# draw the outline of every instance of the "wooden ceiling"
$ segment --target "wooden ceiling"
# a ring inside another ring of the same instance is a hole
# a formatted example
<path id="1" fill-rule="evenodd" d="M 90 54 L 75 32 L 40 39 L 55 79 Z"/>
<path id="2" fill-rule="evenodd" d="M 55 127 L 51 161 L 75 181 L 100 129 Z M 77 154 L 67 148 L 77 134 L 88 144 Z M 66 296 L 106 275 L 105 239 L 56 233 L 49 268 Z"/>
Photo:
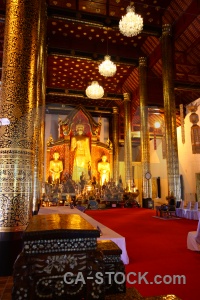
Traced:
<path id="1" fill-rule="evenodd" d="M 140 122 L 139 117 L 138 61 L 141 56 L 147 57 L 148 63 L 148 104 L 152 121 L 156 118 L 163 118 L 162 71 L 161 49 L 160 40 L 163 24 L 171 24 L 172 28 L 174 48 L 174 66 L 175 98 L 177 109 L 177 124 L 181 124 L 178 117 L 180 104 L 186 105 L 200 97 L 200 0 L 140 0 L 133 2 L 136 13 L 140 14 L 144 21 L 144 27 L 142 33 L 135 37 L 125 37 L 119 31 L 118 25 L 121 17 L 126 14 L 126 9 L 130 2 L 125 0 L 96 0 L 92 1 L 78 0 L 47 0 L 47 12 L 48 16 L 47 31 L 47 47 L 48 51 L 47 64 L 46 93 L 46 112 L 63 114 L 69 107 L 81 104 L 95 113 L 105 115 L 111 113 L 113 106 L 119 106 L 120 115 L 123 119 L 123 92 L 131 92 L 131 111 L 133 130 L 137 130 Z M 99 74 L 98 67 L 106 54 L 110 55 L 112 60 L 117 66 L 116 76 L 105 78 Z M 103 98 L 98 100 L 93 100 L 86 97 L 85 90 L 92 80 L 97 80 L 104 88 L 105 94 Z M 6 1 L 0 0 L 0 65 L 2 64 Z"/>

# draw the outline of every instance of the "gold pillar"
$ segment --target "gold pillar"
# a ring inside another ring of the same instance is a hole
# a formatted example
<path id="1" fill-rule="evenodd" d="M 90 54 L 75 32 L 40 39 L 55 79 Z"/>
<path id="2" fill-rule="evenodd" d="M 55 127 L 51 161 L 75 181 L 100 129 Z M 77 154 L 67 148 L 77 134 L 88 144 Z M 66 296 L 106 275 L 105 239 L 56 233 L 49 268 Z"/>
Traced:
<path id="1" fill-rule="evenodd" d="M 9 265 L 15 259 L 21 245 L 21 233 L 26 227 L 32 215 L 33 188 L 34 176 L 34 140 L 37 123 L 36 118 L 37 97 L 38 45 L 39 41 L 38 28 L 41 5 L 42 0 L 7 0 L 6 5 L 6 15 L 4 39 L 3 65 L 2 72 L 2 97 L 0 105 L 1 117 L 9 118 L 10 124 L 0 128 L 0 162 L 1 166 L 0 177 L 0 248 L 2 252 L 0 255 L 2 264 L 1 273 L 4 273 L 4 266 L 7 273 L 9 272 Z M 8 256 L 10 259 L 8 263 Z"/>
<path id="2" fill-rule="evenodd" d="M 113 178 L 116 185 L 118 184 L 119 178 L 119 116 L 118 107 L 113 107 Z"/>
<path id="3" fill-rule="evenodd" d="M 40 43 L 38 43 L 38 64 L 37 72 L 38 76 L 37 85 L 37 97 L 35 118 L 34 127 L 34 171 L 33 194 L 33 206 L 32 210 L 33 214 L 37 214 L 40 202 L 41 196 L 42 186 L 42 182 L 44 182 L 44 148 L 44 131 L 45 109 L 45 105 L 46 69 L 46 8 L 46 3 L 47 2 L 43 1 L 40 3 L 41 7 L 39 11 L 38 36 Z"/>
<path id="4" fill-rule="evenodd" d="M 140 131 L 141 137 L 141 151 L 142 173 L 142 188 L 143 198 L 151 198 L 152 196 L 151 179 L 146 176 L 147 173 L 150 173 L 150 155 L 149 134 L 148 121 L 147 92 L 147 59 L 144 57 L 140 57 L 139 60 L 139 82 L 140 104 L 140 117 L 141 127 Z"/>
<path id="5" fill-rule="evenodd" d="M 179 170 L 178 153 L 177 142 L 176 119 L 176 111 L 174 89 L 174 68 L 173 70 L 174 63 L 172 38 L 171 31 L 171 26 L 168 24 L 163 25 L 162 38 L 162 64 L 163 86 L 164 107 L 165 113 L 165 121 L 166 143 L 166 153 L 167 165 L 168 187 L 168 194 L 176 197 L 176 201 L 180 199 L 180 179 Z"/>
<path id="6" fill-rule="evenodd" d="M 131 110 L 130 105 L 131 103 L 130 98 L 130 94 L 128 93 L 124 93 L 124 141 L 125 161 L 125 185 L 128 189 L 130 191 L 132 183 L 132 150 L 131 131 Z"/>

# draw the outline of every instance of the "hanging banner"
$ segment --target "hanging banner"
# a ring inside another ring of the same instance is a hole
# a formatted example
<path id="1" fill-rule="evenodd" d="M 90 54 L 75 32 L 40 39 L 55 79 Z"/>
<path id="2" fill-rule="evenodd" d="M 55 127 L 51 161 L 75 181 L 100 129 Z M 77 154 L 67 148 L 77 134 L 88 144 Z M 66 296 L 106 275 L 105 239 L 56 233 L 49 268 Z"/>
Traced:
<path id="1" fill-rule="evenodd" d="M 180 106 L 180 116 L 181 126 L 181 130 L 182 142 L 184 145 L 185 141 L 185 134 L 184 119 L 184 115 L 183 104 L 180 104 L 179 108 Z"/>

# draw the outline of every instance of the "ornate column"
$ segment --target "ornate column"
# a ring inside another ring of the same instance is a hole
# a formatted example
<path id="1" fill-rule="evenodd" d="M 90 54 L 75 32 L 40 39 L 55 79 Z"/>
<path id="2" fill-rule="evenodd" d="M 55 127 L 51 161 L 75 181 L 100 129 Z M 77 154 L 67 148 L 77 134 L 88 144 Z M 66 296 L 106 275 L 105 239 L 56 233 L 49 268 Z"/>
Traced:
<path id="1" fill-rule="evenodd" d="M 113 178 L 116 185 L 118 184 L 119 178 L 119 116 L 118 107 L 113 107 Z"/>
<path id="2" fill-rule="evenodd" d="M 40 201 L 42 195 L 40 194 L 42 190 L 42 182 L 44 182 L 44 132 L 45 128 L 44 124 L 45 116 L 45 104 L 46 82 L 46 50 L 46 17 L 47 19 L 46 10 L 46 2 L 42 0 L 40 4 L 41 8 L 39 11 L 39 18 L 40 22 L 38 24 L 38 36 L 40 43 L 38 43 L 38 58 L 37 79 L 38 77 L 37 84 L 37 90 L 36 107 L 34 127 L 34 171 L 33 194 L 33 204 L 32 213 L 37 215 Z"/>
<path id="3" fill-rule="evenodd" d="M 130 98 L 130 94 L 128 93 L 124 93 L 124 141 L 125 161 L 125 186 L 128 188 L 129 192 L 131 187 L 132 181 L 132 151 L 131 132 L 131 113 L 130 102 L 131 104 Z"/>
<path id="4" fill-rule="evenodd" d="M 21 234 L 27 226 L 32 214 L 35 150 L 34 137 L 38 138 L 36 131 L 39 123 L 36 111 L 39 103 L 37 99 L 38 59 L 40 37 L 38 33 L 42 0 L 7 0 L 6 7 L 6 16 L 2 76 L 2 99 L 0 105 L 1 117 L 9 118 L 10 124 L 0 128 L 0 163 L 1 165 L 0 178 L 0 253 L 1 275 L 11 275 L 13 262 L 21 249 Z"/>
<path id="5" fill-rule="evenodd" d="M 174 71 L 173 67 L 174 63 L 173 59 L 173 48 L 171 30 L 171 26 L 168 24 L 163 25 L 162 38 L 161 40 L 162 44 L 162 63 L 163 85 L 164 108 L 165 112 L 165 121 L 166 143 L 166 154 L 167 164 L 168 186 L 168 194 L 176 197 L 176 201 L 180 199 L 180 179 L 179 170 L 178 153 L 177 142 L 176 119 L 176 111 L 174 91 Z"/>
<path id="6" fill-rule="evenodd" d="M 151 178 L 147 175 L 150 174 L 150 151 L 149 138 L 148 117 L 147 96 L 147 61 L 146 57 L 140 57 L 139 60 L 139 82 L 140 104 L 140 117 L 141 127 L 140 131 L 141 137 L 141 151 L 142 173 L 142 187 L 143 199 L 152 197 Z"/>

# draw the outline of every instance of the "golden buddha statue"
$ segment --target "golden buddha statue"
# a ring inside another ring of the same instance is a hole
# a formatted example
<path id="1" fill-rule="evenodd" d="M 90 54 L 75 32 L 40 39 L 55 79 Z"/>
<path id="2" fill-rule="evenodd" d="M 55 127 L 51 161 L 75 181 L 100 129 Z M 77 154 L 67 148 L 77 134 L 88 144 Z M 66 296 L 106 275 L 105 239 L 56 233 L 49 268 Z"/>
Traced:
<path id="1" fill-rule="evenodd" d="M 109 181 L 110 171 L 110 164 L 107 160 L 107 156 L 105 155 L 102 156 L 102 161 L 98 163 L 98 171 L 100 174 L 100 185 L 102 185 L 108 182 Z"/>
<path id="2" fill-rule="evenodd" d="M 55 184 L 60 183 L 60 175 L 63 170 L 63 164 L 61 160 L 59 160 L 60 155 L 59 154 L 58 152 L 54 152 L 53 156 L 53 160 L 50 161 L 50 171 L 52 175 L 52 182 Z"/>
<path id="3" fill-rule="evenodd" d="M 90 140 L 88 136 L 83 135 L 84 131 L 84 125 L 82 124 L 77 124 L 76 127 L 76 134 L 78 135 L 73 136 L 71 140 L 71 151 L 75 151 L 74 158 L 73 169 L 72 178 L 75 182 L 79 182 L 80 181 L 80 177 L 83 173 L 86 174 L 88 173 L 88 166 L 91 161 L 90 144 Z"/>

